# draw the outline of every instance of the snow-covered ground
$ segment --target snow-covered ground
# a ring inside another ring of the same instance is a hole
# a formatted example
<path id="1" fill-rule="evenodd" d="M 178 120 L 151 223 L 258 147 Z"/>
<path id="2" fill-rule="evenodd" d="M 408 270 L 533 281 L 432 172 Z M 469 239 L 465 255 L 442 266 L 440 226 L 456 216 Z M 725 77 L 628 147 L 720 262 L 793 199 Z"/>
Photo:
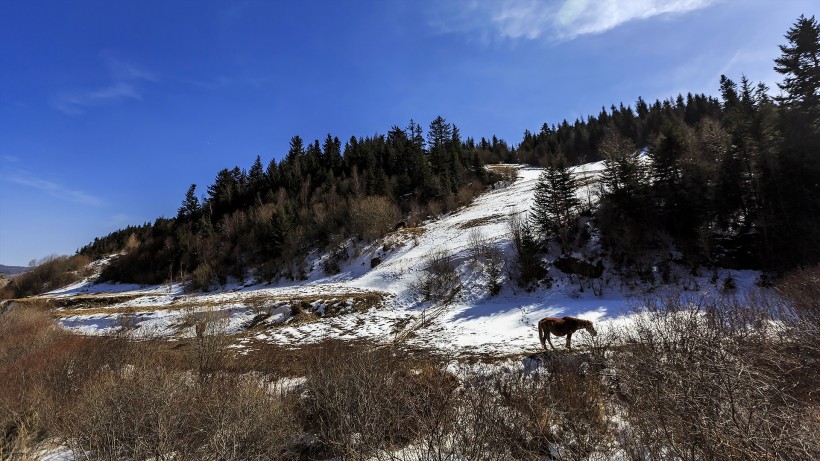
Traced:
<path id="1" fill-rule="evenodd" d="M 509 259 L 513 250 L 507 223 L 509 215 L 525 213 L 531 205 L 534 187 L 542 170 L 518 166 L 518 178 L 513 184 L 488 191 L 468 206 L 416 229 L 403 229 L 387 236 L 384 241 L 362 248 L 349 247 L 350 258 L 340 264 L 341 272 L 329 277 L 321 269 L 325 255 L 313 255 L 307 281 L 246 286 L 241 283 L 214 294 L 185 294 L 180 285 L 147 287 L 116 285 L 96 285 L 86 281 L 48 294 L 54 298 L 87 297 L 96 308 L 86 313 L 79 304 L 59 309 L 62 326 L 86 334 L 108 334 L 127 326 L 134 335 L 184 336 L 192 334 L 191 319 L 206 311 L 220 314 L 221 324 L 229 332 L 239 333 L 236 348 L 260 341 L 294 346 L 327 338 L 361 338 L 383 343 L 400 340 L 417 347 L 427 347 L 457 354 L 515 354 L 539 349 L 536 324 L 541 317 L 570 315 L 593 320 L 600 328 L 628 317 L 632 298 L 643 294 L 640 286 L 629 288 L 607 272 L 599 281 L 600 297 L 552 269 L 555 276 L 553 287 L 528 293 L 511 283 L 504 268 L 505 283 L 499 295 L 492 296 L 488 290 L 489 278 L 471 256 L 471 241 L 480 236 Z M 451 254 L 459 272 L 462 289 L 447 305 L 422 302 L 414 287 L 425 269 L 430 255 L 441 252 Z M 595 201 L 595 180 L 603 168 L 602 161 L 574 168 L 583 185 L 577 193 L 582 202 Z M 748 271 L 722 271 L 719 278 L 732 277 L 741 290 L 752 285 L 758 274 Z M 297 303 L 318 314 L 313 321 L 294 322 L 289 307 Z M 687 281 L 697 289 L 715 289 L 708 274 Z M 253 329 L 247 328 L 260 311 L 272 314 Z M 371 269 L 371 259 L 379 258 L 382 262 Z M 585 333 L 573 341 L 582 344 Z M 330 307 L 335 315 L 322 315 Z"/>

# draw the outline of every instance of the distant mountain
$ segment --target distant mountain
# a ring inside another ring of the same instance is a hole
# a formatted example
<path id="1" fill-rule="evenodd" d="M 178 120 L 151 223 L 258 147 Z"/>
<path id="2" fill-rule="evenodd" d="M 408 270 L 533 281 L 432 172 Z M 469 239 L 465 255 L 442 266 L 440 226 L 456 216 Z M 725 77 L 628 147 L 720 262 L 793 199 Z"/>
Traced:
<path id="1" fill-rule="evenodd" d="M 16 266 L 8 266 L 0 264 L 0 274 L 5 275 L 14 275 L 28 271 L 29 269 L 28 267 Z"/>

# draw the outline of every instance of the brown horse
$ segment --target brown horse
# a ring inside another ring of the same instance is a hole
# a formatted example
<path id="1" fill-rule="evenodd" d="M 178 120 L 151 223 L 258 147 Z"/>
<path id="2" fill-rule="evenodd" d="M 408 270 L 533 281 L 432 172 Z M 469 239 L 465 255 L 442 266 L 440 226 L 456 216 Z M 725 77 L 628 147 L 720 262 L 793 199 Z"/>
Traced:
<path id="1" fill-rule="evenodd" d="M 555 348 L 550 339 L 550 333 L 559 336 L 567 335 L 566 344 L 567 349 L 571 351 L 571 338 L 573 333 L 582 328 L 587 330 L 592 336 L 596 336 L 597 333 L 593 326 L 592 322 L 587 320 L 567 316 L 562 318 L 555 318 L 549 317 L 541 319 L 538 324 L 538 328 L 540 341 L 545 350 L 547 351 L 545 339 L 554 350 Z"/>

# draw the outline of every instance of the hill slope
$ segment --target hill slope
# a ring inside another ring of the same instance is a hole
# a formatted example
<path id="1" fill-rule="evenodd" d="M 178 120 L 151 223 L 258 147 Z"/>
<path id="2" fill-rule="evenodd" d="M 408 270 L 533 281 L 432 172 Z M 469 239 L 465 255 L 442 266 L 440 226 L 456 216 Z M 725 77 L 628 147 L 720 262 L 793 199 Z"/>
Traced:
<path id="1" fill-rule="evenodd" d="M 194 323 L 206 318 L 219 318 L 219 327 L 238 334 L 238 347 L 250 347 L 257 342 L 272 342 L 294 346 L 330 337 L 345 339 L 366 339 L 381 343 L 403 341 L 414 347 L 428 347 L 456 353 L 481 354 L 501 354 L 518 353 L 539 348 L 536 329 L 537 321 L 544 316 L 578 316 L 598 322 L 615 322 L 629 314 L 629 297 L 641 294 L 644 287 L 632 283 L 633 292 L 609 270 L 597 281 L 600 297 L 574 279 L 551 268 L 552 288 L 526 292 L 507 280 L 513 248 L 507 222 L 510 215 L 528 211 L 541 169 L 516 166 L 518 177 L 514 183 L 487 192 L 468 206 L 418 228 L 400 229 L 371 245 L 363 247 L 352 242 L 344 249 L 349 258 L 338 263 L 339 272 L 329 276 L 323 270 L 332 254 L 311 255 L 307 280 L 269 285 L 235 285 L 220 293 L 186 295 L 180 286 L 153 286 L 94 285 L 88 281 L 45 295 L 56 307 L 63 326 L 82 333 L 105 334 L 127 327 L 136 335 L 192 336 Z M 427 275 L 431 257 L 446 255 L 458 275 L 459 288 L 452 295 L 437 301 L 423 300 L 418 288 Z M 499 294 L 492 296 L 486 260 L 473 257 L 477 240 L 502 256 L 499 277 L 504 280 Z M 595 180 L 603 167 L 600 162 L 573 168 L 584 185 L 577 193 L 582 200 L 594 200 Z M 757 273 L 726 271 L 742 287 L 752 283 Z M 698 288 L 710 286 L 707 277 L 690 277 L 686 285 Z"/>
<path id="2" fill-rule="evenodd" d="M 0 264 L 0 275 L 14 275 L 25 272 L 31 268 L 19 266 L 8 266 Z"/>

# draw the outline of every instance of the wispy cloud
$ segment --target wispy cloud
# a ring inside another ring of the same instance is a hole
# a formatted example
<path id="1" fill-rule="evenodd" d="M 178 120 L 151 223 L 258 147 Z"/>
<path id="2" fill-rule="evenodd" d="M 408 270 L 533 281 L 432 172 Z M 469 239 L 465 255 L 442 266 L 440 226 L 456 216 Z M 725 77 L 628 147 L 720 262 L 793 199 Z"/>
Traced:
<path id="1" fill-rule="evenodd" d="M 114 56 L 110 53 L 102 53 L 101 58 L 106 68 L 110 81 L 109 83 L 101 87 L 91 89 L 77 90 L 61 93 L 54 99 L 53 104 L 55 108 L 68 115 L 79 115 L 85 112 L 88 108 L 105 105 L 128 99 L 142 99 L 143 83 L 148 82 L 154 82 L 158 79 L 154 74 L 140 67 L 135 64 Z"/>
<path id="2" fill-rule="evenodd" d="M 247 86 L 255 88 L 261 88 L 269 82 L 269 79 L 264 77 L 252 77 L 254 76 L 242 77 L 221 76 L 208 80 L 180 80 L 181 82 L 192 85 L 199 88 L 210 91 L 220 90 L 233 87 L 242 86 Z"/>
<path id="3" fill-rule="evenodd" d="M 120 213 L 112 216 L 108 219 L 108 223 L 112 226 L 122 227 L 135 222 L 136 218 L 126 214 Z"/>
<path id="4" fill-rule="evenodd" d="M 97 206 L 101 206 L 105 203 L 103 199 L 79 190 L 74 189 L 55 182 L 39 178 L 24 170 L 13 170 L 0 173 L 0 179 L 7 182 L 37 189 L 47 193 L 54 197 L 86 205 Z"/>
<path id="5" fill-rule="evenodd" d="M 430 17 L 430 26 L 442 33 L 478 33 L 482 39 L 539 39 L 556 41 L 569 40 L 583 35 L 603 33 L 631 21 L 651 18 L 657 16 L 669 16 L 686 13 L 712 5 L 721 0 L 500 0 L 492 2 L 469 1 L 451 5 L 445 9 L 438 8 Z"/>
<path id="6" fill-rule="evenodd" d="M 759 46 L 761 47 L 750 47 L 738 51 L 713 75 L 711 80 L 716 83 L 721 75 L 725 75 L 739 83 L 741 75 L 745 74 L 754 83 L 763 83 L 770 89 L 769 93 L 773 95 L 777 94 L 779 90 L 777 85 L 781 81 L 781 77 L 774 69 L 773 61 L 776 56 L 776 50 L 772 47 Z"/>

